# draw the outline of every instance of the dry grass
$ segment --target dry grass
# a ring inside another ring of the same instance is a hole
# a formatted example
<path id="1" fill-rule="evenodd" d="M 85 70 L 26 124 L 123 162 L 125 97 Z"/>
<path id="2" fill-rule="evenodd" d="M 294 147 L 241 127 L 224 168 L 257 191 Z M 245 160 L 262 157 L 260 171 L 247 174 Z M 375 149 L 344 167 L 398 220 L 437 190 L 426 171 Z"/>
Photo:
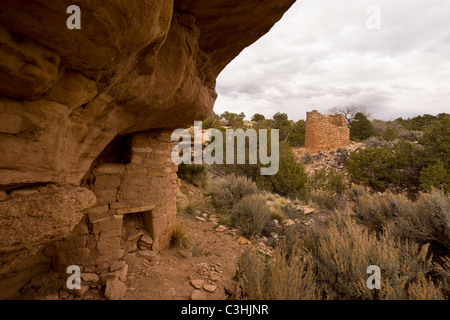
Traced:
<path id="1" fill-rule="evenodd" d="M 182 212 L 189 215 L 197 215 L 202 207 L 202 204 L 200 200 L 194 197 L 191 198 L 190 197 L 186 205 L 182 208 Z"/>
<path id="2" fill-rule="evenodd" d="M 270 217 L 271 219 L 275 219 L 281 222 L 286 218 L 286 214 L 291 207 L 293 202 L 289 199 L 283 197 L 279 197 L 274 200 L 269 202 L 270 212 Z"/>
<path id="3" fill-rule="evenodd" d="M 370 229 L 380 232 L 388 227 L 391 233 L 404 239 L 410 239 L 421 244 L 430 243 L 435 254 L 441 255 L 450 248 L 450 197 L 445 195 L 443 191 L 434 189 L 429 193 L 423 193 L 419 195 L 418 199 L 414 202 L 403 195 L 396 195 L 388 191 L 385 196 L 372 195 L 367 192 L 363 192 L 356 196 L 356 202 L 353 210 L 359 219 Z"/>
<path id="4" fill-rule="evenodd" d="M 334 194 L 328 191 L 322 190 L 310 190 L 306 196 L 306 202 L 308 202 L 311 206 L 315 207 L 319 207 L 324 209 L 333 210 L 337 205 Z"/>
<path id="5" fill-rule="evenodd" d="M 441 190 L 435 190 L 429 193 L 424 193 L 420 195 L 418 200 L 412 206 L 412 210 L 404 213 L 408 214 L 399 214 L 394 221 L 394 232 L 401 237 L 412 239 L 420 243 L 431 243 L 444 250 L 450 249 L 450 197 Z"/>
<path id="6" fill-rule="evenodd" d="M 449 255 L 444 257 L 439 260 L 440 264 L 436 263 L 435 264 L 435 270 L 437 273 L 438 278 L 438 282 L 441 284 L 443 293 L 446 295 L 447 299 L 450 297 L 450 259 Z"/>
<path id="7" fill-rule="evenodd" d="M 267 258 L 250 249 L 239 260 L 238 280 L 242 289 L 244 299 L 315 299 L 394 300 L 399 299 L 424 300 L 443 299 L 444 295 L 441 289 L 442 284 L 434 283 L 430 277 L 436 269 L 433 265 L 431 256 L 428 252 L 428 245 L 421 245 L 394 237 L 388 232 L 377 234 L 354 222 L 348 214 L 334 213 L 327 227 L 313 227 L 302 241 L 292 237 L 279 246 L 272 257 Z M 366 283 L 369 276 L 366 272 L 370 265 L 378 265 L 381 269 L 381 290 L 369 290 Z M 448 266 L 439 270 L 445 276 L 449 271 Z"/>
<path id="8" fill-rule="evenodd" d="M 356 201 L 357 197 L 365 194 L 369 191 L 368 190 L 365 186 L 359 185 L 353 185 L 352 187 L 345 192 L 347 198 L 352 201 Z"/>
<path id="9" fill-rule="evenodd" d="M 279 208 L 275 207 L 271 207 L 270 210 L 270 219 L 275 220 L 279 220 L 277 221 L 282 222 L 285 218 L 284 212 Z"/>
<path id="10" fill-rule="evenodd" d="M 191 243 L 190 237 L 184 229 L 177 225 L 173 230 L 171 235 L 170 246 L 172 248 L 176 248 L 185 249 L 190 247 Z"/>
<path id="11" fill-rule="evenodd" d="M 232 214 L 220 214 L 218 222 L 218 225 L 222 225 L 226 226 L 230 228 L 234 228 L 236 224 L 236 217 Z"/>
<path id="12" fill-rule="evenodd" d="M 394 237 L 388 232 L 377 234 L 368 230 L 352 221 L 349 215 L 334 213 L 327 229 L 313 228 L 303 242 L 304 247 L 312 253 L 318 284 L 322 291 L 323 297 L 334 299 L 391 299 L 443 299 L 442 291 L 430 278 L 430 273 L 432 269 L 431 257 L 428 253 L 428 245 L 419 245 L 411 241 L 403 241 Z M 369 265 L 378 265 L 381 269 L 381 290 L 369 290 L 366 285 L 367 277 L 366 271 Z"/>
<path id="13" fill-rule="evenodd" d="M 268 260 L 254 248 L 248 249 L 240 258 L 238 262 L 238 269 L 237 278 L 243 294 L 242 299 L 259 300 L 312 300 L 318 297 L 316 289 L 314 276 L 312 272 L 310 255 L 306 254 L 302 255 L 298 254 L 292 259 L 287 259 L 285 247 L 279 246 L 274 252 L 270 259 Z"/>

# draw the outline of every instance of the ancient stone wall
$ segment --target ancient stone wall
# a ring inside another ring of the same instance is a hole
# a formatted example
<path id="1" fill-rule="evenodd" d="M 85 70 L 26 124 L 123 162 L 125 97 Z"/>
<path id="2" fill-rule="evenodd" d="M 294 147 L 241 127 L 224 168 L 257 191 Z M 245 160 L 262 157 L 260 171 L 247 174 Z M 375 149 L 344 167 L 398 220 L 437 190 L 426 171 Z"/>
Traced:
<path id="1" fill-rule="evenodd" d="M 141 236 L 145 234 L 152 239 L 150 245 L 144 249 L 156 252 L 168 247 L 176 213 L 177 166 L 173 164 L 170 157 L 173 146 L 170 137 L 172 132 L 166 131 L 151 131 L 133 135 L 130 142 L 131 154 L 130 163 L 106 163 L 101 160 L 94 165 L 83 181 L 84 186 L 92 190 L 97 198 L 96 204 L 87 211 L 86 218 L 82 220 L 66 240 L 55 243 L 51 253 L 55 266 L 63 268 L 68 265 L 74 264 L 81 266 L 102 268 L 103 264 L 123 257 L 124 253 L 138 250 L 137 244 L 140 236 L 133 238 L 134 245 L 127 241 L 132 234 L 142 232 Z M 143 225 L 130 230 L 124 230 L 124 216 L 138 214 L 143 218 Z"/>
<path id="2" fill-rule="evenodd" d="M 349 144 L 350 140 L 350 133 L 344 114 L 324 115 L 315 110 L 311 112 L 307 112 L 305 140 L 305 146 L 310 152 L 315 153 L 322 151 L 326 151 L 340 147 L 343 147 Z"/>

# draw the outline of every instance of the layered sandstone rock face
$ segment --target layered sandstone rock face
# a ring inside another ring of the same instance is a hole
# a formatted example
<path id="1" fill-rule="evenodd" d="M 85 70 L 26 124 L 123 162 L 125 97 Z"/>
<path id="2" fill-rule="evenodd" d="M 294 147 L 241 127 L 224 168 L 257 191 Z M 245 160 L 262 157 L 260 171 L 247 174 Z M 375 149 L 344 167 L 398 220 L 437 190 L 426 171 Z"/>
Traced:
<path id="1" fill-rule="evenodd" d="M 266 33 L 295 0 L 174 0 L 80 0 L 75 3 L 81 8 L 81 30 L 66 29 L 67 8 L 74 1 L 64 0 L 1 0 L 0 5 L 0 282 L 8 283 L 11 292 L 35 274 L 47 268 L 49 257 L 60 263 L 81 263 L 87 259 L 94 265 L 99 261 L 117 258 L 124 250 L 119 238 L 124 215 L 140 212 L 145 216 L 145 224 L 153 238 L 155 249 L 167 246 L 175 214 L 176 170 L 169 162 L 171 145 L 167 137 L 171 129 L 185 126 L 209 116 L 216 98 L 215 80 L 223 68 L 246 47 Z M 2 298 L 8 295 L 1 283 Z"/>
<path id="2" fill-rule="evenodd" d="M 310 152 L 315 153 L 322 151 L 326 151 L 340 147 L 346 147 L 350 142 L 350 131 L 347 124 L 347 120 L 343 114 L 328 115 L 328 116 L 322 114 L 315 110 L 311 112 L 307 112 L 305 139 L 305 146 Z"/>

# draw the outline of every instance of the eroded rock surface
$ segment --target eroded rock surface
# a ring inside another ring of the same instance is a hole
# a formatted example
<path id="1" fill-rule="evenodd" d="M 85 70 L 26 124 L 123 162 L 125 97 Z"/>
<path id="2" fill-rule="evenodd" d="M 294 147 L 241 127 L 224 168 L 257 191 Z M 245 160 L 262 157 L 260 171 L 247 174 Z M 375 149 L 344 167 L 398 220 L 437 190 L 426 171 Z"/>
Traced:
<path id="1" fill-rule="evenodd" d="M 220 0 L 214 1 L 205 0 L 151 1 L 132 0 L 122 1 L 81 0 L 76 3 L 81 7 L 82 30 L 70 30 L 66 28 L 66 9 L 72 2 L 64 0 L 2 0 L 0 7 L 0 189 L 13 188 L 21 184 L 43 182 L 78 183 L 92 162 L 116 135 L 158 128 L 178 128 L 210 115 L 216 97 L 215 80 L 222 69 L 242 50 L 267 32 L 295 0 L 265 1 Z"/>
<path id="2" fill-rule="evenodd" d="M 55 241 L 64 239 L 75 227 L 83 216 L 83 211 L 93 206 L 96 200 L 94 194 L 86 188 L 56 187 L 49 187 L 33 190 L 19 190 L 12 194 L 4 201 L 0 201 L 0 274 L 8 270 L 14 263 L 18 263 L 25 253 L 35 251 L 45 245 Z"/>

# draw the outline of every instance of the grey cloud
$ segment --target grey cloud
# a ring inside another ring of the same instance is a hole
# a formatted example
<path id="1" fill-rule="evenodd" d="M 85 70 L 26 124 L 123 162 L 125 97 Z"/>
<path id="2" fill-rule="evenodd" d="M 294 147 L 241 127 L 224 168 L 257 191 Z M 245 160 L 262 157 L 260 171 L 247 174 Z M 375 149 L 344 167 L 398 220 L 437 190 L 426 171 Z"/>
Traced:
<path id="1" fill-rule="evenodd" d="M 234 111 L 244 110 L 248 117 L 257 112 L 270 115 L 278 111 L 287 112 L 291 118 L 304 118 L 306 111 L 313 107 L 320 110 L 326 110 L 332 106 L 354 103 L 364 104 L 376 117 L 388 119 L 401 114 L 421 114 L 432 111 L 436 113 L 448 111 L 449 90 L 447 86 L 450 81 L 450 32 L 448 28 L 448 13 L 450 9 L 450 1 L 440 0 L 416 1 L 408 0 L 375 0 L 371 1 L 351 0 L 300 0 L 271 31 L 256 43 L 248 48 L 227 67 L 218 78 L 217 89 L 219 96 L 216 103 L 216 109 Z M 366 8 L 373 3 L 381 8 L 382 30 L 368 30 L 366 26 L 367 15 Z"/>

